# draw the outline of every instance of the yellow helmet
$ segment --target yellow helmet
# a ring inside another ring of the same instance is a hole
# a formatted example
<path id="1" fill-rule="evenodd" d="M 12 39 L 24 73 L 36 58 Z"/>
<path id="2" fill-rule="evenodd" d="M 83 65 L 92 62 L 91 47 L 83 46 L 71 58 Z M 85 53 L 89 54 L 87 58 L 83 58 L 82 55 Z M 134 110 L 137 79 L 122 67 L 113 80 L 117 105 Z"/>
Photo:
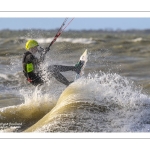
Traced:
<path id="1" fill-rule="evenodd" d="M 26 48 L 28 50 L 34 47 L 39 45 L 37 41 L 33 40 L 28 40 L 26 43 L 25 49 Z"/>

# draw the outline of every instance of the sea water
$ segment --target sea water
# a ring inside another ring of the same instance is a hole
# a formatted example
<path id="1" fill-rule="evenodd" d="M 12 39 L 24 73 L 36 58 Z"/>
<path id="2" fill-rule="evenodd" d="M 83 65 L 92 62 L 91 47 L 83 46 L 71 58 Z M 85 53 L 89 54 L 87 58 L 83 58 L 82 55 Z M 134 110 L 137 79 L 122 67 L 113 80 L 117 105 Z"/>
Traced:
<path id="1" fill-rule="evenodd" d="M 29 84 L 23 74 L 22 69 L 22 57 L 25 50 L 25 44 L 28 39 L 33 38 L 38 41 L 41 46 L 44 47 L 48 46 L 54 35 L 52 31 L 32 30 L 15 31 L 3 30 L 1 31 L 0 46 L 0 128 L 1 132 L 85 132 L 149 132 L 150 128 L 150 121 L 149 117 L 150 113 L 149 107 L 150 103 L 150 81 L 150 71 L 149 66 L 150 62 L 149 58 L 150 54 L 150 36 L 144 31 L 96 31 L 70 31 L 66 32 L 56 41 L 47 54 L 44 66 L 47 67 L 54 64 L 61 65 L 75 65 L 79 59 L 80 55 L 87 49 L 89 55 L 87 64 L 85 68 L 83 77 L 73 83 L 67 87 L 53 78 L 45 76 L 48 83 L 39 87 L 35 87 Z M 61 73 L 70 81 L 74 80 L 75 72 L 70 71 Z"/>

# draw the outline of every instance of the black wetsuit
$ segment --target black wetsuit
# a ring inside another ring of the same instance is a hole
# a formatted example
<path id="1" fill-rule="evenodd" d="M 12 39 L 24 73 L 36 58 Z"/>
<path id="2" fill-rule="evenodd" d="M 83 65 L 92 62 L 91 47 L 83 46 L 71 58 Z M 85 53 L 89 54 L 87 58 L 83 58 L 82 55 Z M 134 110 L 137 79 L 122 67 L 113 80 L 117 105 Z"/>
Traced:
<path id="1" fill-rule="evenodd" d="M 42 63 L 44 59 L 43 55 L 41 58 L 43 59 L 39 60 L 30 52 L 28 51 L 24 53 L 23 59 L 22 64 L 23 62 L 23 72 L 28 81 L 33 85 L 36 86 L 40 84 L 43 84 L 44 83 L 44 79 L 43 79 L 41 74 L 40 71 L 38 72 L 39 71 L 35 72 L 40 68 L 38 68 L 41 62 Z M 72 82 L 70 82 L 59 72 L 72 71 L 78 72 L 80 70 L 74 66 L 67 66 L 57 65 L 53 65 L 48 67 L 48 70 L 53 77 L 54 77 L 60 82 L 66 85 L 68 85 Z"/>

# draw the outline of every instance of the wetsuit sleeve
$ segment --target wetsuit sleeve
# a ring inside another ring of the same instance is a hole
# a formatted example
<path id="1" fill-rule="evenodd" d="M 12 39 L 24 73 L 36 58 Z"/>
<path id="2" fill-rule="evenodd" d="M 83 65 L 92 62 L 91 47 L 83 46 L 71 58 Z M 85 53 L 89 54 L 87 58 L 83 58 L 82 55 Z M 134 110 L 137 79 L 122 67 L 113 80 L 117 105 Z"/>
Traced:
<path id="1" fill-rule="evenodd" d="M 47 51 L 48 53 L 47 49 L 43 49 L 42 47 L 42 51 L 38 52 L 40 53 L 40 57 L 38 61 L 40 63 L 42 63 L 45 59 Z"/>
<path id="2" fill-rule="evenodd" d="M 40 63 L 42 63 L 45 59 L 46 54 L 43 52 L 40 57 L 39 62 Z"/>

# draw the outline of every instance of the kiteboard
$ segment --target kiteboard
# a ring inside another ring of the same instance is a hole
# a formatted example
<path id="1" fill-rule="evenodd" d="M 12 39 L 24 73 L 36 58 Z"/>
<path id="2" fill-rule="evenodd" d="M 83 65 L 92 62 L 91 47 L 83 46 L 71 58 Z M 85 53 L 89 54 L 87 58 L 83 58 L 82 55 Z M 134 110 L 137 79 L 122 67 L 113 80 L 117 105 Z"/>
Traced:
<path id="1" fill-rule="evenodd" d="M 75 80 L 79 79 L 84 73 L 84 69 L 88 60 L 88 57 L 87 48 L 81 56 L 80 55 L 79 63 L 80 61 L 84 63 L 79 73 L 76 73 L 75 78 Z"/>

